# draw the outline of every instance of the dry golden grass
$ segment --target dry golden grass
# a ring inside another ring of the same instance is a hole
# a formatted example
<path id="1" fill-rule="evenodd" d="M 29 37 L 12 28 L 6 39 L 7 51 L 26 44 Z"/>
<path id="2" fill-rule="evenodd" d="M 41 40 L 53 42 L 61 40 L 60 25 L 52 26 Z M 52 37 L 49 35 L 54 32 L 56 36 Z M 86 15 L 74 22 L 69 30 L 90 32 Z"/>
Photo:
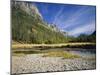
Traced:
<path id="1" fill-rule="evenodd" d="M 26 55 L 22 53 L 17 54 L 19 53 L 15 54 L 17 53 L 12 53 L 12 57 L 13 56 L 21 57 Z"/>
<path id="2" fill-rule="evenodd" d="M 95 45 L 95 43 L 69 43 L 57 44 L 21 44 L 17 43 L 19 44 L 12 44 L 12 49 L 21 48 L 27 48 L 40 47 L 53 47 L 51 48 L 58 47 L 62 47 L 67 46 L 65 47 L 70 46 L 78 46 L 91 45 Z"/>
<path id="3" fill-rule="evenodd" d="M 52 52 L 48 52 L 43 55 L 43 57 L 62 57 L 66 59 L 67 59 L 80 58 L 81 56 L 73 54 L 69 52 L 63 51 L 50 51 Z"/>

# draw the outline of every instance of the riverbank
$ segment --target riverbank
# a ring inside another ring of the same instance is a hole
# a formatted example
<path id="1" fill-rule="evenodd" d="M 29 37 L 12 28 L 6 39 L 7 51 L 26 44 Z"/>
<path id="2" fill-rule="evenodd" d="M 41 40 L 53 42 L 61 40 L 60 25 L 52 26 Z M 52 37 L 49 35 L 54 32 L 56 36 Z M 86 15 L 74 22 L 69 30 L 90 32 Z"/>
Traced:
<path id="1" fill-rule="evenodd" d="M 86 70 L 95 69 L 96 67 L 96 44 L 94 43 L 68 43 L 66 44 L 12 44 L 12 74 L 16 74 L 29 73 L 35 73 L 46 72 L 50 72 L 67 71 L 84 70 Z M 93 48 L 94 46 L 94 50 Z"/>
<path id="2" fill-rule="evenodd" d="M 16 74 L 29 73 L 35 73 L 48 72 L 52 72 L 67 71 L 71 71 L 80 70 L 84 70 L 95 69 L 96 67 L 96 62 L 94 57 L 94 59 L 90 58 L 80 58 L 68 59 L 64 59 L 61 57 L 43 57 L 43 54 L 29 54 L 31 55 L 22 56 L 18 57 L 20 56 L 12 56 L 12 74 Z"/>
<path id="3" fill-rule="evenodd" d="M 21 43 L 16 44 L 12 44 L 12 49 L 25 48 L 58 48 L 56 47 L 60 48 L 65 47 L 69 47 L 69 48 L 73 47 L 76 48 L 74 47 L 78 48 L 76 47 L 80 48 L 78 47 L 85 48 L 83 47 L 88 48 L 95 48 L 96 47 L 96 43 L 92 43 L 84 42 L 86 43 L 82 42 L 84 43 L 69 43 L 55 44 L 19 44 Z"/>

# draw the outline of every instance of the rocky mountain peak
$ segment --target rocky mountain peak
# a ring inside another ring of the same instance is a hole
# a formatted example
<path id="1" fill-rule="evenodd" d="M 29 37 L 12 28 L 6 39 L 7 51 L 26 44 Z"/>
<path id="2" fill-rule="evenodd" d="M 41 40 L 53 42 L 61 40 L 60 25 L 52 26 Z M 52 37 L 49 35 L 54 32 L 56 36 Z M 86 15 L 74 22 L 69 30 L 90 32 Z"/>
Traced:
<path id="1" fill-rule="evenodd" d="M 27 13 L 29 13 L 27 14 L 34 16 L 32 15 L 37 14 L 42 20 L 42 16 L 37 8 L 34 4 L 30 2 L 26 2 L 22 1 L 23 2 L 19 1 L 12 1 L 12 6 L 18 8 L 19 8 Z"/>

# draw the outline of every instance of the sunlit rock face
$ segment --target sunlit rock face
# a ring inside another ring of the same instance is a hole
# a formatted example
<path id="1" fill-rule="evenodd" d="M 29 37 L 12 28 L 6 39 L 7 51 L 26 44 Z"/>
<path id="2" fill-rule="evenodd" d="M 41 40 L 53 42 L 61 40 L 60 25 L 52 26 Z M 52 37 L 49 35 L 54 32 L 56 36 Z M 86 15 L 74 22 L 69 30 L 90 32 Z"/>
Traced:
<path id="1" fill-rule="evenodd" d="M 19 8 L 24 11 L 28 14 L 34 16 L 32 15 L 37 14 L 42 20 L 42 16 L 37 8 L 34 4 L 30 2 L 26 2 L 16 1 L 12 1 L 11 5 L 12 3 L 12 7 Z"/>

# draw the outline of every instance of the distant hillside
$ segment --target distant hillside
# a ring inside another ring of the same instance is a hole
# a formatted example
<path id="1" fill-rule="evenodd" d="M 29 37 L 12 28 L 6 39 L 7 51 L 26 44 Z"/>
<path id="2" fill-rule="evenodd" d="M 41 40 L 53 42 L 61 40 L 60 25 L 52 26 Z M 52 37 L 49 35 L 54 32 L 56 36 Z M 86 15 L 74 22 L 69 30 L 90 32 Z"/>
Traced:
<path id="1" fill-rule="evenodd" d="M 90 35 L 96 35 L 96 31 L 95 31 Z"/>
<path id="2" fill-rule="evenodd" d="M 88 35 L 84 34 L 80 34 L 79 36 L 75 38 L 76 37 L 71 37 L 69 36 L 68 38 L 69 42 L 94 42 L 95 44 L 96 40 L 96 32 L 95 30 L 92 34 Z"/>
<path id="3" fill-rule="evenodd" d="M 40 12 L 39 11 L 36 6 L 31 3 L 27 2 L 24 2 L 12 1 L 12 16 L 11 14 L 12 20 L 12 40 L 14 41 L 26 43 L 48 43 L 46 44 L 55 43 L 61 43 L 66 42 L 66 37 L 59 31 L 54 30 L 54 28 L 53 28 L 48 25 L 43 21 L 43 17 L 42 17 Z"/>
<path id="4" fill-rule="evenodd" d="M 90 39 L 89 40 L 93 42 L 96 42 L 96 31 L 95 31 L 90 35 L 89 36 Z"/>

